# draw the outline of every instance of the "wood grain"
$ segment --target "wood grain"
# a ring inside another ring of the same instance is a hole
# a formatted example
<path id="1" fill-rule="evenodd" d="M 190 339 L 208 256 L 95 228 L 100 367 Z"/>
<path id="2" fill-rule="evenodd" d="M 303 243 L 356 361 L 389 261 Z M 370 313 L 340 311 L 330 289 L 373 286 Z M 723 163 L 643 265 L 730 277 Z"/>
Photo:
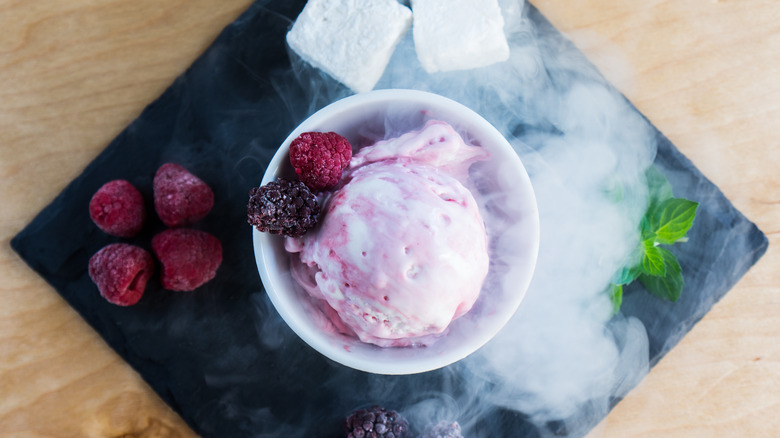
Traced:
<path id="1" fill-rule="evenodd" d="M 0 240 L 0 299 L 0 437 L 186 437 L 195 435 L 50 287 L 21 261 L 9 246 L 9 240 L 64 188 L 109 142 L 174 80 L 252 0 L 0 0 L 0 181 Z M 597 437 L 686 437 L 777 436 L 780 423 L 780 309 L 780 139 L 776 126 L 780 116 L 780 3 L 775 0 L 580 0 L 572 2 L 545 0 L 534 3 L 561 30 L 565 32 L 621 91 L 730 198 L 736 207 L 770 236 L 770 249 L 760 262 L 590 435 Z"/>

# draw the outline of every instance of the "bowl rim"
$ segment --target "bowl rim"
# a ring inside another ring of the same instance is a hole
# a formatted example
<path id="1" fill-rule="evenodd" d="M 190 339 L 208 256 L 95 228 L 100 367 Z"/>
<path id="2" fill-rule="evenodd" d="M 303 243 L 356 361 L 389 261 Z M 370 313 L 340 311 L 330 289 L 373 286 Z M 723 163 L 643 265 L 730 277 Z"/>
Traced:
<path id="1" fill-rule="evenodd" d="M 262 178 L 261 186 L 276 178 L 279 170 L 288 156 L 288 149 L 291 142 L 303 132 L 311 131 L 346 110 L 368 104 L 375 105 L 379 104 L 408 103 L 446 108 L 448 112 L 457 113 L 457 120 L 444 120 L 454 125 L 454 121 L 463 120 L 481 132 L 489 132 L 491 140 L 497 142 L 496 147 L 506 150 L 516 156 L 517 177 L 524 188 L 523 195 L 529 197 L 528 201 L 533 207 L 528 218 L 534 230 L 527 253 L 528 263 L 524 280 L 517 298 L 502 317 L 493 319 L 489 330 L 481 331 L 475 342 L 463 343 L 436 355 L 409 355 L 408 360 L 393 362 L 367 358 L 351 353 L 348 348 L 336 345 L 313 324 L 303 324 L 288 306 L 294 293 L 286 293 L 279 290 L 278 274 L 269 270 L 276 260 L 268 245 L 277 245 L 283 237 L 263 233 L 252 227 L 255 260 L 264 289 L 274 307 L 293 332 L 314 350 L 334 361 L 351 368 L 376 374 L 395 375 L 412 374 L 434 370 L 454 363 L 477 351 L 497 334 L 515 314 L 527 291 L 537 262 L 540 236 L 538 210 L 538 205 L 529 176 L 521 160 L 505 137 L 490 123 L 475 111 L 452 99 L 425 91 L 406 89 L 382 89 L 352 95 L 333 102 L 318 110 L 300 123 L 283 141 L 269 163 Z M 391 349 L 416 350 L 432 347 L 387 347 Z M 375 350 L 381 351 L 387 348 L 364 344 Z"/>

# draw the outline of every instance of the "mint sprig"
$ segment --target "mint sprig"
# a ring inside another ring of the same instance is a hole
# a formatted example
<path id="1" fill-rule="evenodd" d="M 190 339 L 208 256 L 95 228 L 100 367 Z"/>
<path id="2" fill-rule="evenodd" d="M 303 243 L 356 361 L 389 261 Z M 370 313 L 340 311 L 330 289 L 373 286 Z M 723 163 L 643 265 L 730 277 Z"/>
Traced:
<path id="1" fill-rule="evenodd" d="M 660 298 L 675 302 L 679 299 L 684 283 L 681 268 L 677 259 L 673 253 L 663 248 L 658 248 L 662 255 L 666 273 L 662 276 L 656 276 L 643 273 L 639 275 L 638 279 L 650 293 Z"/>
<path id="2" fill-rule="evenodd" d="M 648 218 L 650 230 L 654 236 L 654 241 L 660 244 L 673 244 L 682 239 L 684 239 L 687 232 L 693 223 L 698 205 L 697 203 L 685 199 L 677 198 L 669 198 L 652 207 L 648 212 L 649 216 Z"/>
<path id="3" fill-rule="evenodd" d="M 635 264 L 621 268 L 615 275 L 607 290 L 612 302 L 614 312 L 617 313 L 622 305 L 623 287 L 638 279 L 650 293 L 660 298 L 675 302 L 681 295 L 684 283 L 681 267 L 675 255 L 660 245 L 672 245 L 678 242 L 687 241 L 687 233 L 693 225 L 698 207 L 698 203 L 682 198 L 673 197 L 671 185 L 661 172 L 651 166 L 645 173 L 649 191 L 648 208 L 640 223 L 641 240 L 636 250 Z"/>

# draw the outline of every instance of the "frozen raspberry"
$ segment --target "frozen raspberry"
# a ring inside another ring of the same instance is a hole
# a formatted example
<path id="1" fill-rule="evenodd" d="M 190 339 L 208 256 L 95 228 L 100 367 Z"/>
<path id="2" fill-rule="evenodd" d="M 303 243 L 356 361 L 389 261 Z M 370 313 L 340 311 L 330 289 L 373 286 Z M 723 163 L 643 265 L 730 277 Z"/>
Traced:
<path id="1" fill-rule="evenodd" d="M 434 425 L 428 427 L 421 438 L 463 438 L 462 432 L 459 423 L 453 422 L 442 421 Z"/>
<path id="2" fill-rule="evenodd" d="M 90 217 L 100 230 L 108 234 L 120 237 L 133 237 L 142 229 L 145 220 L 146 214 L 143 198 L 139 191 L 129 182 L 125 180 L 119 179 L 108 182 L 98 189 L 91 199 L 89 205 Z"/>
<path id="3" fill-rule="evenodd" d="M 353 412 L 345 419 L 344 426 L 347 434 L 347 438 L 366 438 L 370 437 L 385 438 L 400 438 L 411 437 L 408 421 L 397 412 L 377 406 L 374 406 L 368 409 L 360 409 Z"/>
<path id="4" fill-rule="evenodd" d="M 293 237 L 301 236 L 307 231 L 315 226 L 318 220 L 320 209 L 316 198 L 306 186 L 301 181 L 291 181 L 280 178 L 261 187 L 250 189 L 247 211 L 248 222 L 260 231 L 272 234 L 280 234 Z"/>
<path id="5" fill-rule="evenodd" d="M 143 294 L 148 280 L 154 272 L 154 261 L 147 251 L 137 246 L 121 243 L 106 245 L 90 258 L 88 266 L 89 276 L 97 286 L 100 293 L 107 301 L 120 306 L 129 306 L 138 302 Z"/>
<path id="6" fill-rule="evenodd" d="M 207 215 L 213 206 L 214 202 L 214 193 L 207 184 L 178 164 L 172 163 L 166 163 L 159 168 L 155 175 L 153 183 L 155 208 L 159 217 L 166 226 L 172 227 L 185 226 L 193 224 Z"/>
<path id="7" fill-rule="evenodd" d="M 305 132 L 292 141 L 289 149 L 290 161 L 300 179 L 312 190 L 317 191 L 332 188 L 339 182 L 343 170 L 348 164 L 352 156 L 352 149 L 350 144 L 345 138 L 334 132 Z"/>
<path id="8" fill-rule="evenodd" d="M 163 266 L 163 271 L 161 276 L 162 286 L 166 289 L 176 291 L 191 291 L 213 279 L 222 261 L 222 247 L 220 242 L 215 236 L 200 230 L 185 228 L 163 230 L 152 238 L 152 249 L 156 256 Z"/>

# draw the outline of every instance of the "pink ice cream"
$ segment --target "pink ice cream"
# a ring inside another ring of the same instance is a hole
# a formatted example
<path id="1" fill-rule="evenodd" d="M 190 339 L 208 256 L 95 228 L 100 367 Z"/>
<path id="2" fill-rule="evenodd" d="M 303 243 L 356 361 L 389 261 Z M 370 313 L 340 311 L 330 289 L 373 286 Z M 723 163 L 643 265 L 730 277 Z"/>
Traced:
<path id="1" fill-rule="evenodd" d="M 423 129 L 361 149 L 352 159 L 339 188 L 325 200 L 320 226 L 299 238 L 287 238 L 286 250 L 298 254 L 299 261 L 293 256 L 292 270 L 294 278 L 317 303 L 335 330 L 358 337 L 362 341 L 385 347 L 392 346 L 428 345 L 445 332 L 450 323 L 470 310 L 477 299 L 488 271 L 488 257 L 485 227 L 475 198 L 467 188 L 469 165 L 488 156 L 482 148 L 469 145 L 446 123 L 431 120 Z"/>

